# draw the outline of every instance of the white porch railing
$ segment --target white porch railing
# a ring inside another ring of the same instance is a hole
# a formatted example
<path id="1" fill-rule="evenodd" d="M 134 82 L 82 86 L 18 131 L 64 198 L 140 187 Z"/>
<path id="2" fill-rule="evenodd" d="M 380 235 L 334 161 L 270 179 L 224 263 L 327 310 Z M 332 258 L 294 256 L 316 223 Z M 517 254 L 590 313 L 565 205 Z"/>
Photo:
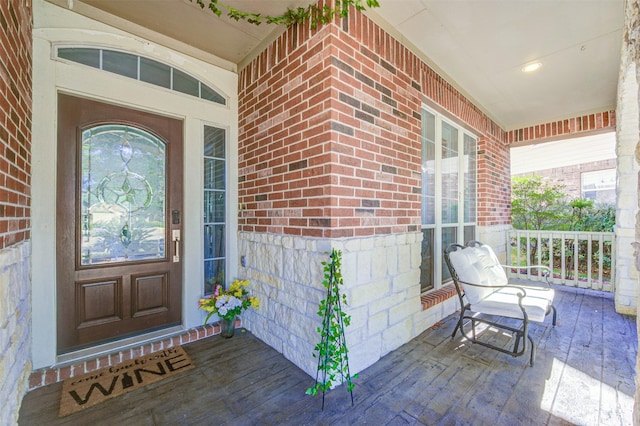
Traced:
<path id="1" fill-rule="evenodd" d="M 517 266 L 545 265 L 551 269 L 550 283 L 592 289 L 608 292 L 614 292 L 615 272 L 615 254 L 614 233 L 606 232 L 539 231 L 519 230 L 513 230 L 507 231 L 507 264 Z M 511 268 L 506 272 L 513 278 L 537 281 L 542 281 L 543 277 L 537 274 L 536 270 L 521 268 Z"/>

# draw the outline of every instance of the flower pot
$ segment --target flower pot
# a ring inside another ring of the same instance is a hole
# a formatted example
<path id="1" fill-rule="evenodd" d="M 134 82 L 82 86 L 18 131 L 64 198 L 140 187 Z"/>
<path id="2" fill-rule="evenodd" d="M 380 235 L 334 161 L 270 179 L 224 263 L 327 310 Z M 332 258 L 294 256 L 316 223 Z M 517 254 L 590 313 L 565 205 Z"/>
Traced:
<path id="1" fill-rule="evenodd" d="M 221 335 L 226 338 L 230 338 L 233 337 L 235 330 L 236 318 L 234 317 L 233 319 L 229 320 L 224 318 L 220 318 L 219 325 L 220 323 L 221 331 Z"/>

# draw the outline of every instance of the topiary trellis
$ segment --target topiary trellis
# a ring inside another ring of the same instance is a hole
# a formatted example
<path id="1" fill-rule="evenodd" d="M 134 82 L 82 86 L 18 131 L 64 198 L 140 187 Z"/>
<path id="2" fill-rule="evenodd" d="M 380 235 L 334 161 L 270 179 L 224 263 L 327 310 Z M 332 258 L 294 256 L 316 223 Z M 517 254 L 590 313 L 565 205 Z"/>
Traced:
<path id="1" fill-rule="evenodd" d="M 324 410 L 325 392 L 331 389 L 333 385 L 346 382 L 347 390 L 350 394 L 352 406 L 354 404 L 353 393 L 354 385 L 352 379 L 358 378 L 356 373 L 352 378 L 349 368 L 348 353 L 344 330 L 350 323 L 351 317 L 342 310 L 342 306 L 347 304 L 345 295 L 340 293 L 339 286 L 343 285 L 341 270 L 341 251 L 332 249 L 330 256 L 330 262 L 322 262 L 324 269 L 323 285 L 327 288 L 327 297 L 319 303 L 318 315 L 323 318 L 322 326 L 317 328 L 322 340 L 315 347 L 313 356 L 318 358 L 318 364 L 315 385 L 305 391 L 310 395 L 317 395 L 320 390 L 323 394 L 322 405 Z M 337 382 L 338 374 L 342 380 Z M 323 379 L 318 381 L 321 374 Z"/>
<path id="2" fill-rule="evenodd" d="M 315 29 L 318 25 L 328 23 L 334 18 L 336 14 L 342 18 L 348 15 L 349 7 L 352 6 L 359 11 L 365 10 L 366 7 L 372 8 L 379 7 L 378 0 L 335 0 L 335 8 L 325 4 L 321 7 L 317 6 L 315 2 L 310 4 L 306 7 L 289 8 L 281 15 L 273 16 L 244 11 L 233 7 L 218 0 L 195 0 L 198 5 L 203 9 L 206 7 L 219 17 L 225 10 L 228 17 L 237 21 L 242 20 L 255 25 L 259 25 L 264 22 L 271 24 L 290 26 L 296 24 L 309 20 L 311 28 Z"/>

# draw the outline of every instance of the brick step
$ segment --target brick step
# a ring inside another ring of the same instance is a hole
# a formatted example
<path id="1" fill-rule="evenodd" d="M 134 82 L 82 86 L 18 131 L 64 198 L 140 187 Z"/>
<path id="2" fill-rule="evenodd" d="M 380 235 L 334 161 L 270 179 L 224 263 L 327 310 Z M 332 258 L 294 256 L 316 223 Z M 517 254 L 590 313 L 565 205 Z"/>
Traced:
<path id="1" fill-rule="evenodd" d="M 97 358 L 92 358 L 64 365 L 58 365 L 37 370 L 32 372 L 29 379 L 29 391 L 44 386 L 55 383 L 109 366 L 116 365 L 147 354 L 160 351 L 170 347 L 182 345 L 212 336 L 220 334 L 221 330 L 219 324 L 215 323 L 202 326 L 191 329 L 174 336 L 162 338 L 157 341 L 148 342 L 144 344 L 104 355 L 104 354 Z M 236 327 L 241 326 L 240 320 L 237 320 Z"/>

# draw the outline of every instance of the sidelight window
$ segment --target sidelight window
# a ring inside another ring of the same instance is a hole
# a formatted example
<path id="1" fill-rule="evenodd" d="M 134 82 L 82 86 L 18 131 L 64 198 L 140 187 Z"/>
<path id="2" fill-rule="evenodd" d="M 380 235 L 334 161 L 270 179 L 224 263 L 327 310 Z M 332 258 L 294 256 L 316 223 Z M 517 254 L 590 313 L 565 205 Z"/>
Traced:
<path id="1" fill-rule="evenodd" d="M 204 210 L 203 214 L 204 232 L 204 294 L 212 294 L 217 284 L 225 285 L 226 238 L 226 133 L 224 129 L 204 125 L 204 189 L 203 200 Z"/>

